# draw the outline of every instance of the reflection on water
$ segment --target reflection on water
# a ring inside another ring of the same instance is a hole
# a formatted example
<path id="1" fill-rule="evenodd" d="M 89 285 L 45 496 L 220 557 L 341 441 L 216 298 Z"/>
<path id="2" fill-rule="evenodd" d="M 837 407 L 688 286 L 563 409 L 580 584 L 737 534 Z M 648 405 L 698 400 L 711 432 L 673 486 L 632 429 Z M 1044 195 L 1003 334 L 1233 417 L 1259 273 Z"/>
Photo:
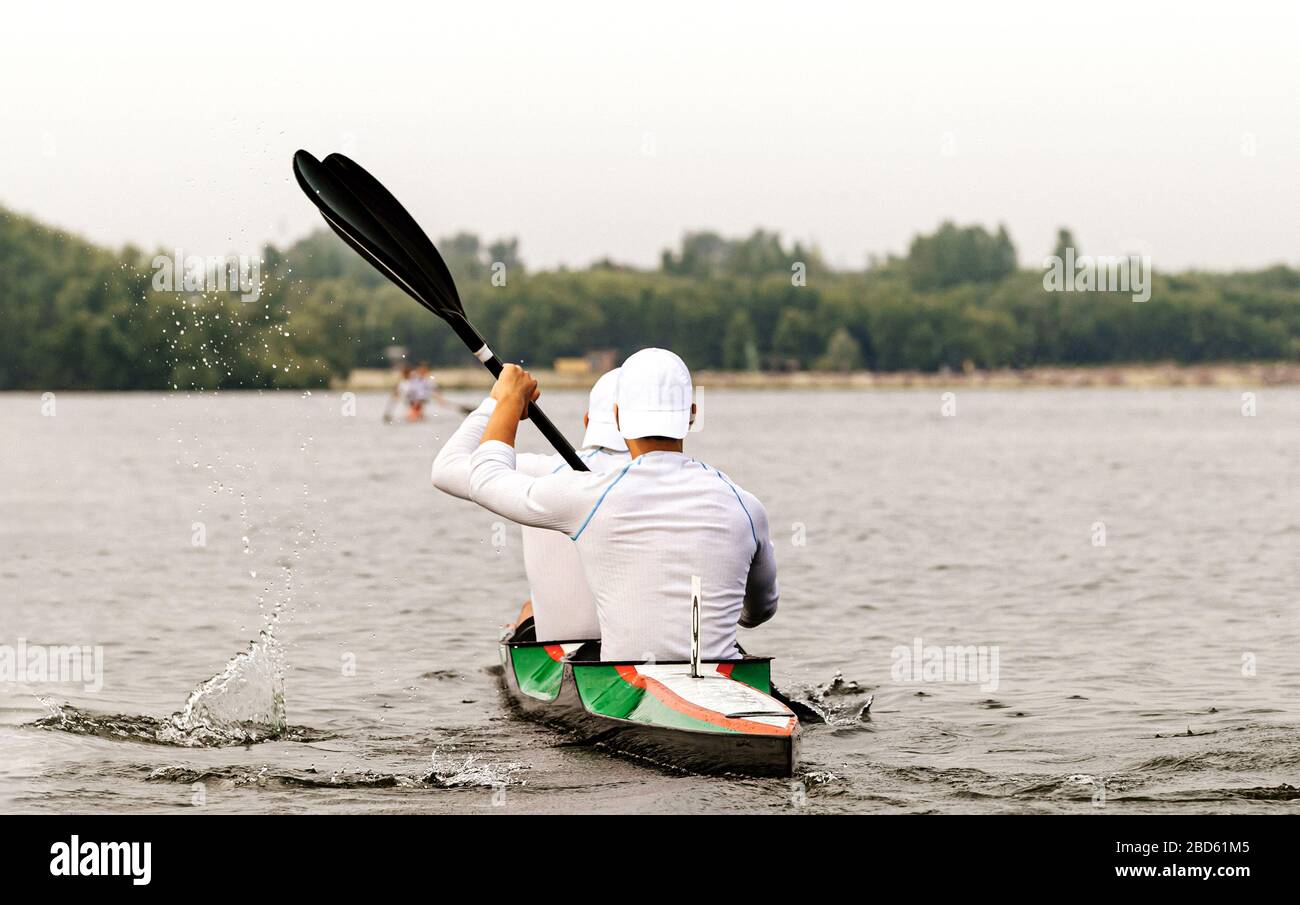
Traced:
<path id="1" fill-rule="evenodd" d="M 17 680 L 0 685 L 0 805 L 16 810 L 289 811 L 319 810 L 718 811 L 1291 811 L 1297 799 L 1300 616 L 1300 391 L 1261 388 L 1256 417 L 1242 417 L 1238 393 L 1214 389 L 961 391 L 956 418 L 942 417 L 938 392 L 707 392 L 704 429 L 688 439 L 690 453 L 722 467 L 767 504 L 781 571 L 782 607 L 775 621 L 743 636 L 746 649 L 774 656 L 777 685 L 828 719 L 807 727 L 796 782 L 682 776 L 607 755 L 510 716 L 492 674 L 498 625 L 512 616 L 526 591 L 515 530 L 501 547 L 494 517 L 428 488 L 429 462 L 455 419 L 384 425 L 382 396 L 360 396 L 354 417 L 332 394 L 61 395 L 57 418 L 41 418 L 38 396 L 0 395 L 0 644 L 103 645 L 104 689 Z M 896 650 L 992 650 L 997 682 L 973 682 L 944 668 L 896 671 Z M 580 394 L 548 393 L 547 413 L 576 438 L 583 408 Z M 542 448 L 526 426 L 524 445 Z"/>

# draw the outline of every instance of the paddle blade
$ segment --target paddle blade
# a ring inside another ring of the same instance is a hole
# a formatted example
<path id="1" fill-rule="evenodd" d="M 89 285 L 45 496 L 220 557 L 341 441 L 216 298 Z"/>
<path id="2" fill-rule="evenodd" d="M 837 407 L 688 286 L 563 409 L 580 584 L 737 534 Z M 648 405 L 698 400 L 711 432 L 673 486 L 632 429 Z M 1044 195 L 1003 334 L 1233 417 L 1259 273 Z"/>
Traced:
<path id="1" fill-rule="evenodd" d="M 393 282 L 431 311 L 445 317 L 445 307 L 433 299 L 437 294 L 421 271 L 404 252 L 401 246 L 358 198 L 328 168 L 306 151 L 300 150 L 294 155 L 293 169 L 300 188 L 319 210 L 327 223 L 346 243 Z"/>
<path id="2" fill-rule="evenodd" d="M 304 150 L 297 151 L 292 164 L 298 184 L 321 213 L 329 226 L 353 249 L 428 310 L 445 320 L 494 377 L 499 375 L 504 365 L 465 316 L 453 279 L 436 248 L 396 199 L 364 169 L 341 155 L 329 155 L 329 167 Z M 575 471 L 589 470 L 562 434 L 534 403 L 527 408 L 532 421 Z"/>
<path id="3" fill-rule="evenodd" d="M 333 153 L 324 158 L 324 163 L 370 210 L 408 254 L 428 279 L 436 297 L 435 302 L 464 318 L 464 309 L 452 276 L 437 248 L 406 209 L 382 183 L 359 164 L 342 154 Z"/>

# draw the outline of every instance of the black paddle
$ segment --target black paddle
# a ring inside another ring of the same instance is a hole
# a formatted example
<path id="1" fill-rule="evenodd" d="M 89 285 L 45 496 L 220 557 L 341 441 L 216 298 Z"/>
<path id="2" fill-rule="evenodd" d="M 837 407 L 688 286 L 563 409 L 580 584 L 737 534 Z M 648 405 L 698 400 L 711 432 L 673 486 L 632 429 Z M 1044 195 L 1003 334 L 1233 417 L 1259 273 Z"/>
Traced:
<path id="1" fill-rule="evenodd" d="M 354 250 L 429 311 L 445 320 L 473 353 L 496 378 L 504 366 L 467 318 L 453 280 L 437 249 L 401 204 L 368 172 L 342 155 L 333 154 L 323 163 L 302 149 L 294 155 L 293 168 L 299 185 L 322 214 L 328 225 Z M 530 403 L 526 414 L 574 471 L 588 471 L 572 446 L 537 405 Z"/>

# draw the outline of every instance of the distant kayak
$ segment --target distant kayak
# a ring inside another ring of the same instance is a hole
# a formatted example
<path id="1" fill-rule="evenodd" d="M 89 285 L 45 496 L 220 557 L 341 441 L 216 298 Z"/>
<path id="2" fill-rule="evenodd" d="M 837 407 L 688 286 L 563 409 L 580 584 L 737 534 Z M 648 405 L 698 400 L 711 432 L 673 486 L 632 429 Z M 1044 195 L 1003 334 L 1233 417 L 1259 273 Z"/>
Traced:
<path id="1" fill-rule="evenodd" d="M 404 403 L 395 410 L 394 401 L 391 397 L 386 404 L 381 419 L 386 423 L 419 423 L 426 420 L 425 411 L 429 407 L 425 405 L 408 405 Z M 475 407 L 450 400 L 443 400 L 438 403 L 435 413 L 445 410 L 455 414 L 466 415 L 474 411 Z"/>
<path id="2" fill-rule="evenodd" d="M 587 741 L 664 766 L 702 773 L 730 773 L 760 776 L 791 776 L 796 765 L 800 725 L 794 711 L 771 695 L 770 658 L 746 656 L 735 661 L 701 661 L 698 678 L 693 676 L 690 662 L 601 662 L 599 640 L 537 643 L 530 621 L 518 634 L 510 633 L 499 643 L 504 685 L 512 702 L 525 716 L 572 731 Z"/>

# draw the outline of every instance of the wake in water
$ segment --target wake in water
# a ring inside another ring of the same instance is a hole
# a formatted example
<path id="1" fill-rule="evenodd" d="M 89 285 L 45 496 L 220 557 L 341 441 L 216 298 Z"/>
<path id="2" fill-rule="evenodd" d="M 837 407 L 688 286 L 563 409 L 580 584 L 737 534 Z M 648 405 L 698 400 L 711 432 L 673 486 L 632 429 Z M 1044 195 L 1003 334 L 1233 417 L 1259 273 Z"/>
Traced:
<path id="1" fill-rule="evenodd" d="M 436 749 L 431 758 L 431 769 L 422 773 L 391 773 L 371 771 L 342 771 L 322 772 L 313 768 L 294 770 L 281 767 L 253 767 L 231 766 L 205 769 L 171 766 L 150 770 L 148 780 L 155 782 L 173 782 L 185 785 L 216 783 L 233 787 L 337 789 L 413 789 L 426 788 L 449 789 L 478 788 L 498 789 L 522 783 L 515 776 L 527 767 L 513 762 L 485 763 L 472 755 L 462 758 L 446 756 Z"/>
<path id="2" fill-rule="evenodd" d="M 51 714 L 28 724 L 36 728 L 121 740 L 184 747 L 224 747 L 253 744 L 272 740 L 291 741 L 318 741 L 329 737 L 307 727 L 285 726 L 280 732 L 272 732 L 259 725 L 208 727 L 189 733 L 178 731 L 173 721 L 179 714 L 166 718 L 120 714 L 106 714 L 41 699 Z"/>
<path id="3" fill-rule="evenodd" d="M 802 686 L 798 693 L 785 698 L 786 702 L 804 722 L 821 723 L 838 728 L 852 727 L 871 721 L 870 710 L 875 697 L 853 680 L 845 680 L 841 672 L 837 671 L 830 681 L 813 687 Z"/>

